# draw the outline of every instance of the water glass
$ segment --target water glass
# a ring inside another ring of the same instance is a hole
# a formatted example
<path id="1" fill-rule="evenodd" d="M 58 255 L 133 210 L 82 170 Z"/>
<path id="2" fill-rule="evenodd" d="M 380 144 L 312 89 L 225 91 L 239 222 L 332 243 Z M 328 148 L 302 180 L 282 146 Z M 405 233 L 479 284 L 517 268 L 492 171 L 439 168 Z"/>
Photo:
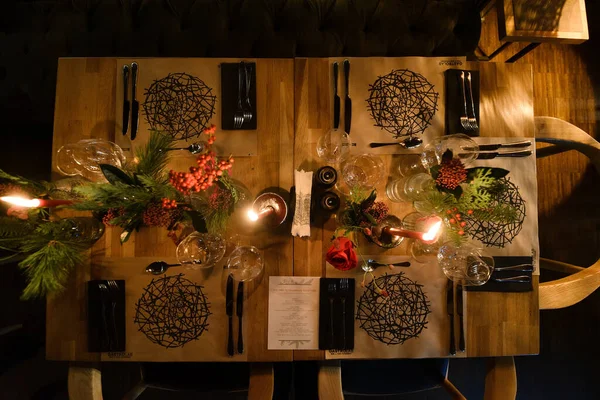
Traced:
<path id="1" fill-rule="evenodd" d="M 437 256 L 438 262 L 444 273 L 448 278 L 465 286 L 480 286 L 486 283 L 490 278 L 494 269 L 494 262 L 493 258 L 484 253 L 483 249 L 477 248 L 469 243 L 458 245 L 451 243 L 446 243 L 440 247 Z"/>
<path id="2" fill-rule="evenodd" d="M 341 174 L 344 182 L 350 189 L 357 188 L 363 190 L 372 190 L 384 177 L 384 162 L 380 157 L 369 154 L 361 154 L 359 155 L 349 156 L 342 161 L 341 170 Z"/>
<path id="3" fill-rule="evenodd" d="M 431 176 L 425 173 L 419 173 L 414 175 L 397 179 L 390 182 L 386 187 L 386 194 L 389 199 L 394 202 L 409 202 L 417 200 L 424 194 L 434 189 L 435 184 Z"/>
<path id="4" fill-rule="evenodd" d="M 452 150 L 453 157 L 461 160 L 466 167 L 476 159 L 479 152 L 479 145 L 471 138 L 464 134 L 453 134 L 436 138 L 426 145 L 421 154 L 421 162 L 424 168 L 428 171 L 433 167 L 438 165 L 441 163 L 443 154 L 448 150 Z"/>
<path id="5" fill-rule="evenodd" d="M 419 154 L 406 154 L 406 155 L 400 155 L 397 169 L 400 176 L 404 177 L 408 177 L 415 174 L 424 172 L 428 172 L 424 167 L 421 161 Z"/>
<path id="6" fill-rule="evenodd" d="M 348 134 L 342 130 L 336 129 L 332 129 L 320 137 L 317 143 L 317 148 L 316 148 L 318 156 L 329 164 L 336 164 L 349 153 L 352 143 Z"/>
<path id="7" fill-rule="evenodd" d="M 239 246 L 233 250 L 229 257 L 225 267 L 227 273 L 233 275 L 234 280 L 239 281 L 249 281 L 258 278 L 262 273 L 264 266 L 264 262 L 260 252 L 255 246 Z"/>
<path id="8" fill-rule="evenodd" d="M 226 241 L 219 235 L 204 233 L 194 232 L 189 235 L 177 246 L 176 255 L 180 264 L 189 269 L 204 268 L 209 268 L 222 259 L 226 250 Z"/>

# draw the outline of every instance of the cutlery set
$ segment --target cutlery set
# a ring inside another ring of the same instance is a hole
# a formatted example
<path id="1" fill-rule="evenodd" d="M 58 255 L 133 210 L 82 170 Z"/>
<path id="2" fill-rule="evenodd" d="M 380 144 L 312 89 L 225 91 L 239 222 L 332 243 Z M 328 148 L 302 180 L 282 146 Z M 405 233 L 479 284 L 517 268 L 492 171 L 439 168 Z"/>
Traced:
<path id="1" fill-rule="evenodd" d="M 525 292 L 533 290 L 532 283 L 534 269 L 532 256 L 494 256 L 494 262 L 495 266 L 492 274 L 488 282 L 481 286 L 466 287 L 468 291 L 486 291 L 509 292 Z"/>
<path id="2" fill-rule="evenodd" d="M 250 99 L 251 77 L 252 72 L 251 65 L 240 61 L 238 68 L 238 85 L 237 108 L 233 117 L 235 129 L 241 129 L 243 124 L 252 120 L 253 116 L 252 108 L 252 104 Z"/>
<path id="3" fill-rule="evenodd" d="M 322 350 L 352 350 L 354 346 L 354 316 L 355 280 L 351 278 L 321 278 L 320 285 L 319 340 L 319 348 Z"/>
<path id="4" fill-rule="evenodd" d="M 484 144 L 478 146 L 478 151 L 476 148 L 469 146 L 464 146 L 460 148 L 466 153 L 459 153 L 459 157 L 467 157 L 473 153 L 477 154 L 476 159 L 483 160 L 493 159 L 499 157 L 528 157 L 534 153 L 530 150 L 523 150 L 524 148 L 528 148 L 533 144 L 528 140 L 523 141 L 513 142 L 506 143 Z"/>
<path id="5" fill-rule="evenodd" d="M 94 352 L 121 351 L 125 351 L 125 282 L 122 280 L 97 280 L 88 282 L 88 343 L 89 351 Z"/>
<path id="6" fill-rule="evenodd" d="M 226 290 L 226 314 L 228 317 L 228 329 L 227 352 L 230 357 L 234 355 L 233 323 L 234 295 L 234 282 L 233 275 L 229 274 L 227 279 Z M 236 305 L 236 315 L 238 318 L 238 328 L 237 351 L 241 355 L 244 351 L 243 338 L 243 328 L 242 324 L 243 314 L 244 290 L 244 282 L 240 281 L 237 288 Z"/>
<path id="7" fill-rule="evenodd" d="M 137 62 L 132 62 L 131 66 L 127 65 L 123 65 L 122 71 L 123 73 L 123 109 L 122 130 L 122 134 L 126 135 L 128 131 L 130 115 L 131 113 L 131 132 L 130 136 L 131 140 L 135 139 L 137 134 L 139 118 L 139 102 L 137 99 L 137 84 L 139 69 Z M 131 75 L 131 100 L 130 102 L 128 94 L 129 88 L 129 79 Z"/>
<path id="8" fill-rule="evenodd" d="M 352 101 L 349 95 L 350 62 L 347 59 L 343 61 L 345 94 L 344 101 L 344 131 L 349 135 L 351 130 L 352 110 Z M 339 129 L 341 101 L 338 92 L 338 62 L 333 62 L 333 75 L 334 97 L 334 120 L 333 129 Z"/>
<path id="9" fill-rule="evenodd" d="M 457 284 L 455 289 L 454 282 L 448 278 L 446 287 L 447 313 L 450 318 L 450 331 L 449 354 L 452 355 L 456 355 L 455 323 L 455 311 L 454 309 L 456 301 L 456 311 L 458 315 L 459 331 L 459 350 L 463 353 L 465 350 L 464 320 L 463 317 L 463 291 L 462 286 Z"/>
<path id="10" fill-rule="evenodd" d="M 460 79 L 461 81 L 459 87 L 460 87 L 463 101 L 464 110 L 464 114 L 459 117 L 460 123 L 465 131 L 474 131 L 480 128 L 477 121 L 473 97 L 472 80 L 472 76 L 470 71 L 460 71 Z M 470 109 L 467 106 L 467 88 L 469 93 Z"/>

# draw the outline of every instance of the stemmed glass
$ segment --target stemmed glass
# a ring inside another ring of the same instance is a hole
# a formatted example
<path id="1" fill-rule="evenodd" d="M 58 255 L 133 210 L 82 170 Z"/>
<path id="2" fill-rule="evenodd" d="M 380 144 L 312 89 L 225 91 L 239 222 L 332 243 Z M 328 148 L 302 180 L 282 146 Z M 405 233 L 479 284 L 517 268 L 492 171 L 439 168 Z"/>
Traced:
<path id="1" fill-rule="evenodd" d="M 219 235 L 215 235 L 207 233 L 193 232 L 184 239 L 177 247 L 176 254 L 178 262 L 189 269 L 204 268 L 210 268 L 222 259 L 226 250 L 226 244 L 224 239 Z"/>
<path id="2" fill-rule="evenodd" d="M 125 164 L 126 158 L 122 149 L 116 144 L 112 142 L 100 139 L 85 139 L 74 143 L 65 145 L 57 150 L 56 167 L 62 174 L 69 176 L 81 175 L 92 180 L 100 180 L 104 179 L 102 172 L 100 168 L 100 164 L 108 164 L 120 168 Z"/>
<path id="3" fill-rule="evenodd" d="M 317 143 L 317 148 L 316 148 L 318 156 L 329 164 L 336 164 L 342 160 L 349 153 L 352 143 L 348 134 L 342 130 L 336 129 L 332 129 L 320 137 Z"/>
<path id="4" fill-rule="evenodd" d="M 454 158 L 460 159 L 464 165 L 468 165 L 474 161 L 477 157 L 479 152 L 479 145 L 471 138 L 464 134 L 453 134 L 436 138 L 428 144 L 426 145 L 421 154 L 421 161 L 424 168 L 428 171 L 433 167 L 441 163 L 443 154 L 448 150 L 451 150 Z"/>
<path id="5" fill-rule="evenodd" d="M 440 246 L 437 257 L 439 265 L 442 267 L 444 273 L 448 278 L 465 286 L 480 286 L 486 283 L 490 278 L 494 269 L 494 261 L 492 257 L 485 253 L 483 249 L 477 248 L 473 245 L 469 243 L 458 245 L 450 242 Z"/>
<path id="6" fill-rule="evenodd" d="M 255 246 L 237 246 L 231 253 L 225 266 L 227 271 L 227 275 L 232 274 L 235 281 L 249 281 L 258 278 L 262 273 L 264 266 L 264 262 L 261 253 Z"/>
<path id="7" fill-rule="evenodd" d="M 377 156 L 369 154 L 360 154 L 347 157 L 341 162 L 341 175 L 344 182 L 349 189 L 357 188 L 361 190 L 369 190 L 374 188 L 384 177 L 384 164 L 382 159 Z"/>

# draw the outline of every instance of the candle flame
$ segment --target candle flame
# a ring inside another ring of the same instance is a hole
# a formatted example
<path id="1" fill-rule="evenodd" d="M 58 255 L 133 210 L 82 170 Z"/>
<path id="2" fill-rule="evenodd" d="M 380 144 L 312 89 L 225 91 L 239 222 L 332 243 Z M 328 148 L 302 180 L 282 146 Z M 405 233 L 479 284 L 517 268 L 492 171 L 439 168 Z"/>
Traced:
<path id="1" fill-rule="evenodd" d="M 258 220 L 259 218 L 258 214 L 253 210 L 251 208 L 249 211 L 248 209 L 247 215 L 250 220 L 250 221 L 254 222 Z"/>
<path id="2" fill-rule="evenodd" d="M 15 206 L 24 207 L 31 207 L 29 208 L 39 207 L 40 203 L 40 199 L 28 199 L 23 197 L 17 196 L 3 196 L 5 197 L 0 197 L 0 201 L 1 200 Z"/>
<path id="3" fill-rule="evenodd" d="M 430 242 L 435 240 L 440 230 L 442 223 L 442 221 L 437 221 L 427 232 L 423 233 L 423 241 Z"/>

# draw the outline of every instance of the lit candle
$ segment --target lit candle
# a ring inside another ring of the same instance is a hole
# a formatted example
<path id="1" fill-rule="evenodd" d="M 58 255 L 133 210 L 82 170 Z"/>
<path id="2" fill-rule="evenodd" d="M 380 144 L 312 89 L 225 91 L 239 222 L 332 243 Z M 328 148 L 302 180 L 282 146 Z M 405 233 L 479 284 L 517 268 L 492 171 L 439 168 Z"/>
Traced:
<path id="1" fill-rule="evenodd" d="M 248 212 L 248 218 L 253 222 L 257 221 L 260 219 L 265 218 L 272 214 L 275 210 L 272 206 L 267 206 L 256 212 L 252 209 L 251 208 Z"/>
<path id="2" fill-rule="evenodd" d="M 75 203 L 70 200 L 60 200 L 38 199 L 28 199 L 23 197 L 15 196 L 5 196 L 0 198 L 0 200 L 8 203 L 14 206 L 26 208 L 54 207 L 62 205 L 69 205 Z"/>
<path id="3" fill-rule="evenodd" d="M 429 217 L 424 225 L 428 228 L 426 232 L 421 232 L 408 230 L 400 228 L 395 228 L 387 226 L 383 228 L 383 233 L 393 236 L 400 236 L 420 240 L 427 244 L 435 242 L 438 238 L 441 232 L 442 220 L 438 217 Z"/>

